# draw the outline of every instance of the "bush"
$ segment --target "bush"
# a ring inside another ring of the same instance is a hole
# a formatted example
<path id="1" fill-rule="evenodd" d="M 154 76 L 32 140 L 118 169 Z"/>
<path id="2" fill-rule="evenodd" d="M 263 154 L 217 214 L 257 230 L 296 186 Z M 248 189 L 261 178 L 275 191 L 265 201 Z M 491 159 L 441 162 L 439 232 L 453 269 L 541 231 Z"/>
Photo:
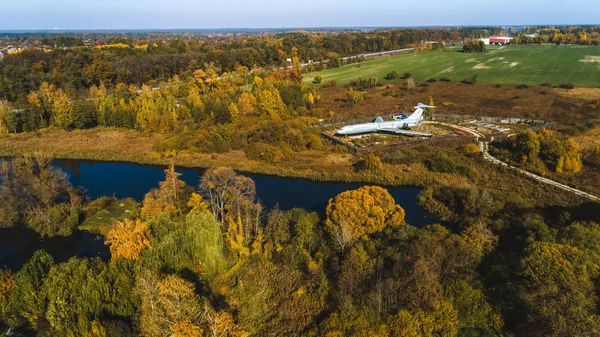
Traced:
<path id="1" fill-rule="evenodd" d="M 384 79 L 389 80 L 395 80 L 399 78 L 399 76 L 396 71 L 393 71 L 389 73 L 384 77 Z"/>
<path id="2" fill-rule="evenodd" d="M 383 165 L 381 159 L 377 156 L 373 154 L 369 154 L 364 157 L 358 160 L 353 164 L 355 171 L 377 171 L 381 169 L 382 169 Z"/>
<path id="3" fill-rule="evenodd" d="M 543 83 L 541 83 L 540 86 L 547 87 L 552 87 L 552 84 L 545 82 Z"/>
<path id="4" fill-rule="evenodd" d="M 334 80 L 330 80 L 325 82 L 324 81 L 323 87 L 325 87 L 330 88 L 335 87 L 337 86 L 337 82 Z"/>
<path id="5" fill-rule="evenodd" d="M 569 82 L 570 83 L 564 83 L 559 85 L 559 88 L 566 89 L 573 89 L 575 87 L 574 84 Z"/>
<path id="6" fill-rule="evenodd" d="M 477 75 L 473 75 L 473 76 L 466 78 L 460 81 L 462 82 L 460 83 L 467 84 L 471 85 L 477 83 Z"/>
<path id="7" fill-rule="evenodd" d="M 271 163 L 275 163 L 280 162 L 284 157 L 284 152 L 277 147 L 264 143 L 260 142 L 256 142 L 248 145 L 244 150 L 245 153 L 248 159 L 257 160 L 263 160 Z"/>
<path id="8" fill-rule="evenodd" d="M 427 82 L 432 83 L 436 82 L 438 81 L 434 78 L 430 78 L 426 80 Z"/>
<path id="9" fill-rule="evenodd" d="M 494 85 L 495 88 L 501 88 L 501 85 L 499 84 Z"/>
<path id="10" fill-rule="evenodd" d="M 316 84 L 320 84 L 322 81 L 322 76 L 318 75 L 317 74 L 314 78 L 313 83 Z"/>
<path id="11" fill-rule="evenodd" d="M 441 77 L 440 76 L 439 81 L 444 82 L 451 82 L 451 80 L 449 78 L 445 77 Z"/>
<path id="12" fill-rule="evenodd" d="M 479 146 L 477 144 L 473 143 L 469 143 L 463 146 L 463 153 L 466 155 L 472 155 L 476 154 L 480 152 Z"/>
<path id="13" fill-rule="evenodd" d="M 520 84 L 515 87 L 518 89 L 526 89 L 530 87 L 526 84 Z"/>
<path id="14" fill-rule="evenodd" d="M 350 102 L 354 105 L 355 105 L 363 101 L 364 99 L 363 95 L 360 91 L 350 88 L 347 93 L 347 98 L 348 102 Z"/>
<path id="15" fill-rule="evenodd" d="M 431 158 L 424 161 L 425 166 L 432 172 L 449 173 L 455 173 L 457 170 L 457 166 L 455 162 L 450 158 L 443 154 L 437 154 Z"/>
<path id="16" fill-rule="evenodd" d="M 408 72 L 405 72 L 403 75 L 403 79 L 408 79 L 413 77 L 412 73 Z"/>

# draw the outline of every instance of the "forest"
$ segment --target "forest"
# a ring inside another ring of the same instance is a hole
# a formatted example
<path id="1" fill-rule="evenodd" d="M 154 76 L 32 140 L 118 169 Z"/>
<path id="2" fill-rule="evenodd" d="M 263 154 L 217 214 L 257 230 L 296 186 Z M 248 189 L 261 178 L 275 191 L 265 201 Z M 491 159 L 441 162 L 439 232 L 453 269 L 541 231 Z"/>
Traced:
<path id="1" fill-rule="evenodd" d="M 0 271 L 0 316 L 3 326 L 26 335 L 49 336 L 320 336 L 497 336 L 514 333 L 520 336 L 594 335 L 600 328 L 597 291 L 600 226 L 575 210 L 522 209 L 516 204 L 499 200 L 483 189 L 447 189 L 430 197 L 449 205 L 449 223 L 414 227 L 405 222 L 405 210 L 380 186 L 367 186 L 341 193 L 329 201 L 324 217 L 301 209 L 265 209 L 257 202 L 254 181 L 227 168 L 207 169 L 198 186 L 186 186 L 172 166 L 165 170 L 164 181 L 147 193 L 138 211 L 108 227 L 105 242 L 111 253 L 110 260 L 75 258 L 56 264 L 48 253 L 39 250 L 19 271 Z M 69 184 L 64 174 L 51 166 L 42 158 L 20 158 L 2 163 L 3 179 L 0 200 L 13 208 L 1 208 L 2 222 L 30 227 L 46 235 L 62 234 L 74 228 L 80 220 L 110 204 L 110 198 L 88 200 Z"/>

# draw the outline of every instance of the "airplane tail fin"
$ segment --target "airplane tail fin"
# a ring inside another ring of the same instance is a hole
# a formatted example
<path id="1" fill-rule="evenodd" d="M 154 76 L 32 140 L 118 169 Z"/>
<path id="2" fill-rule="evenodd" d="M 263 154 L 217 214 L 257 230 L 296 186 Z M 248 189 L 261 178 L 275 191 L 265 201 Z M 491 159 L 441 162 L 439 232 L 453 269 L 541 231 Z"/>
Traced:
<path id="1" fill-rule="evenodd" d="M 414 109 L 418 109 L 419 108 L 423 109 L 428 108 L 436 108 L 436 106 L 433 106 L 425 105 L 419 102 L 415 108 L 414 106 Z"/>
<path id="2" fill-rule="evenodd" d="M 379 116 L 377 117 L 376 118 L 374 122 L 376 123 L 380 123 L 384 122 L 383 118 Z"/>
<path id="3" fill-rule="evenodd" d="M 422 104 L 423 103 L 418 103 L 418 105 L 413 109 L 416 109 L 414 113 L 409 117 L 410 119 L 419 120 L 420 120 L 423 114 L 425 108 L 435 108 L 435 106 L 431 106 Z"/>

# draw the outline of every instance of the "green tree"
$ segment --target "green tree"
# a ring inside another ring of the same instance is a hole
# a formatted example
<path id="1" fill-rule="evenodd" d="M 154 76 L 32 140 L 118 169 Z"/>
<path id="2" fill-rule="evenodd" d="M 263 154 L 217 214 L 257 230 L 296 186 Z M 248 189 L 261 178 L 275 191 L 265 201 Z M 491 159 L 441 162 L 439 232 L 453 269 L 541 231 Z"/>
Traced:
<path id="1" fill-rule="evenodd" d="M 39 319 L 44 316 L 47 303 L 47 299 L 44 293 L 43 288 L 44 280 L 50 271 L 53 264 L 53 258 L 43 250 L 40 250 L 35 252 L 31 258 L 19 271 L 15 276 L 14 288 L 10 295 L 10 303 L 12 311 L 24 318 L 32 328 L 35 328 Z"/>

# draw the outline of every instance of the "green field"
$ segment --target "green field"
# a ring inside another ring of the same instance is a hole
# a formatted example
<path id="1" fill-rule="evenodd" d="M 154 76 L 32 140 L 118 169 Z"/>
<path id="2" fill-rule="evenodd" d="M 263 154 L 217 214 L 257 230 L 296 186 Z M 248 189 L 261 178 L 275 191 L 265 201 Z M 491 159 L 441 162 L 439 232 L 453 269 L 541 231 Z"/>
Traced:
<path id="1" fill-rule="evenodd" d="M 504 47 L 492 47 L 487 52 L 469 54 L 456 51 L 433 51 L 399 55 L 381 58 L 304 75 L 305 81 L 312 81 L 315 75 L 321 75 L 324 81 L 335 80 L 342 85 L 359 78 L 378 77 L 382 83 L 391 82 L 383 79 L 388 72 L 395 71 L 401 76 L 405 72 L 411 72 L 417 82 L 432 78 L 446 77 L 452 80 L 459 80 L 475 75 L 480 82 L 511 84 L 525 84 L 534 85 L 542 83 L 550 83 L 554 85 L 571 82 L 577 86 L 600 86 L 600 46 L 506 46 Z"/>

